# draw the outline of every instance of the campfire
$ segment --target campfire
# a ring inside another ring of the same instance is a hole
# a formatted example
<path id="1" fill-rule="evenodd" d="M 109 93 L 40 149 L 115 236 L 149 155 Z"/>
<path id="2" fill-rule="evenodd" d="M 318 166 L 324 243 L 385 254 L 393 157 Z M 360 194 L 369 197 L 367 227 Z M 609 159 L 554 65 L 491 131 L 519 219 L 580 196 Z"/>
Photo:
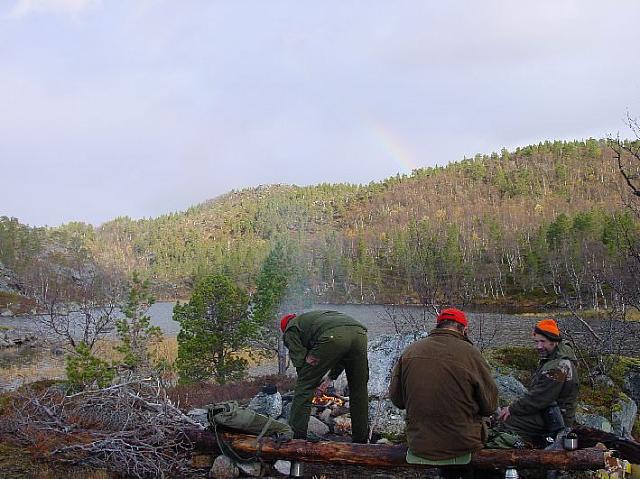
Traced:
<path id="1" fill-rule="evenodd" d="M 314 396 L 312 400 L 313 405 L 324 408 L 336 406 L 343 406 L 345 403 L 347 398 L 340 397 L 335 395 L 323 394 L 318 396 Z"/>

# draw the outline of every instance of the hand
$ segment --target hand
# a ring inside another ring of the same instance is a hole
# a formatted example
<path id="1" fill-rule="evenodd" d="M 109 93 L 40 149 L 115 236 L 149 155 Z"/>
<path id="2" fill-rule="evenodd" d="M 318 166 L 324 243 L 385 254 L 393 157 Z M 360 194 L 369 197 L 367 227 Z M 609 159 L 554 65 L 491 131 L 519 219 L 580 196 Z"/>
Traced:
<path id="1" fill-rule="evenodd" d="M 505 406 L 507 407 L 499 408 L 498 415 L 498 420 L 503 422 L 507 420 L 510 416 L 511 415 L 510 410 L 508 406 Z"/>
<path id="2" fill-rule="evenodd" d="M 333 381 L 329 378 L 327 376 L 318 387 L 316 391 L 316 396 L 321 396 L 325 394 L 328 388 L 332 385 Z"/>
<path id="3" fill-rule="evenodd" d="M 319 362 L 319 358 L 316 357 L 311 355 L 312 354 L 307 354 L 307 355 L 305 358 L 305 362 L 310 365 L 312 366 L 316 366 Z"/>

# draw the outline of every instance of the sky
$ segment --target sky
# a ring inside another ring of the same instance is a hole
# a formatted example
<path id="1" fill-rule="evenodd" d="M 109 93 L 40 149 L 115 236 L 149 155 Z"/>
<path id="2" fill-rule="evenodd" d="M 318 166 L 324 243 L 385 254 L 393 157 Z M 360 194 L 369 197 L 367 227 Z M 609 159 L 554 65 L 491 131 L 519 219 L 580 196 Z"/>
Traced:
<path id="1" fill-rule="evenodd" d="M 368 183 L 423 167 L 443 165 L 469 157 L 544 141 L 630 136 L 625 126 L 625 116 L 640 117 L 639 2 L 635 0 L 486 0 L 451 1 L 325 0 L 0 0 L 0 213 L 32 226 L 55 226 L 75 220 L 98 225 L 117 217 L 148 218 L 182 210 L 232 190 L 268 184 Z"/>

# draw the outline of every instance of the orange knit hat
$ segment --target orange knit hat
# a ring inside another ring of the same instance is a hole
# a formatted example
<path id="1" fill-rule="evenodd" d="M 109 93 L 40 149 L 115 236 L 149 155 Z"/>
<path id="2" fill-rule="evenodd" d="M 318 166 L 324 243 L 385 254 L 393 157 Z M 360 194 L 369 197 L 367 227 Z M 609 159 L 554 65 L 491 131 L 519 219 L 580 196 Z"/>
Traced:
<path id="1" fill-rule="evenodd" d="M 284 332 L 290 320 L 296 317 L 298 315 L 294 314 L 286 314 L 288 315 L 284 315 L 281 319 L 280 328 L 281 326 L 281 331 Z"/>
<path id="2" fill-rule="evenodd" d="M 560 331 L 557 324 L 555 320 L 547 318 L 542 320 L 537 323 L 534 329 L 534 333 L 540 334 L 544 336 L 548 339 L 552 341 L 561 341 L 561 336 Z"/>

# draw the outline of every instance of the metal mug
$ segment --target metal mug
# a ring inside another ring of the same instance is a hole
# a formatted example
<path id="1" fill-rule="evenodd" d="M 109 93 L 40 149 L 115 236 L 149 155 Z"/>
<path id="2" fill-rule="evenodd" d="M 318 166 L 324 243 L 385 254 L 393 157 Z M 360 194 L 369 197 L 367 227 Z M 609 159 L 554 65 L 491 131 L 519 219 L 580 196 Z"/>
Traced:
<path id="1" fill-rule="evenodd" d="M 292 477 L 302 477 L 303 475 L 303 463 L 301 462 L 296 461 L 292 461 L 291 464 L 289 476 Z"/>
<path id="2" fill-rule="evenodd" d="M 569 433 L 564 437 L 563 442 L 563 446 L 565 450 L 571 450 L 569 451 L 576 450 L 578 447 L 578 439 L 576 434 L 574 433 Z"/>
<path id="3" fill-rule="evenodd" d="M 508 468 L 505 470 L 505 474 L 504 478 L 507 479 L 518 479 L 519 477 L 517 470 L 514 468 Z"/>

